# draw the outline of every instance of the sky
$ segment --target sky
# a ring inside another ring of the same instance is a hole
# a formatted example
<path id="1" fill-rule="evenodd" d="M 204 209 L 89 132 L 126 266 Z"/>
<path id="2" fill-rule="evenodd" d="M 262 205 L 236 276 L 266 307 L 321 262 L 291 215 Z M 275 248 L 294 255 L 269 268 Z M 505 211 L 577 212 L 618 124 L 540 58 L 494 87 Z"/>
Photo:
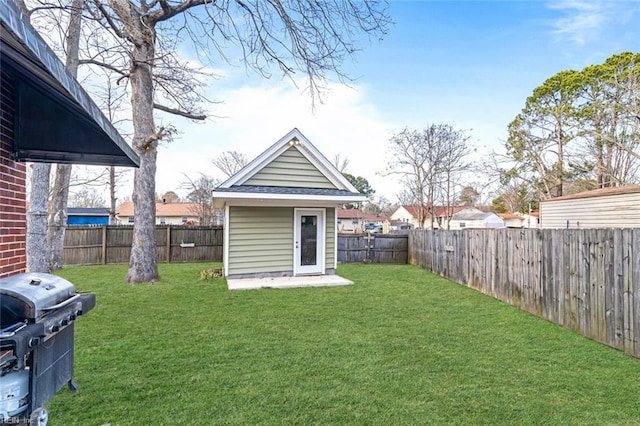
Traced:
<path id="1" fill-rule="evenodd" d="M 476 150 L 473 161 L 478 163 L 495 152 L 502 152 L 508 125 L 522 109 L 527 97 L 548 78 L 561 71 L 569 69 L 580 70 L 589 65 L 602 63 L 610 56 L 625 51 L 640 52 L 640 1 L 398 1 L 390 0 L 387 10 L 393 22 L 382 41 L 364 39 L 353 59 L 347 60 L 342 68 L 353 80 L 348 84 L 328 81 L 321 102 L 313 106 L 302 81 L 298 88 L 290 79 L 282 79 L 276 74 L 268 80 L 243 68 L 209 63 L 220 76 L 209 83 L 207 96 L 218 102 L 207 107 L 212 116 L 202 124 L 166 115 L 159 116 L 158 125 L 175 125 L 179 133 L 173 142 L 161 144 L 158 152 L 156 193 L 174 191 L 183 197 L 186 193 L 181 183 L 202 173 L 225 180 L 210 161 L 225 151 L 239 151 L 253 159 L 296 126 L 330 161 L 337 155 L 350 161 L 346 172 L 366 178 L 376 193 L 394 204 L 402 188 L 396 177 L 383 175 L 388 155 L 389 137 L 407 128 L 420 130 L 434 123 L 447 123 L 467 134 Z M 465 184 L 472 184 L 490 199 L 491 189 L 485 176 L 467 175 Z M 120 197 L 131 196 L 126 184 Z"/>

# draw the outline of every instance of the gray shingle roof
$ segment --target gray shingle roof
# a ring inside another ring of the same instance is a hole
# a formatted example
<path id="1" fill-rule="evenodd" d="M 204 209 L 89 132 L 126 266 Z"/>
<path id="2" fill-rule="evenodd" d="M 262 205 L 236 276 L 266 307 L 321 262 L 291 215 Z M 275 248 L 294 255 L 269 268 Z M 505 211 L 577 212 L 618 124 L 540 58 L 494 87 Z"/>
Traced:
<path id="1" fill-rule="evenodd" d="M 215 192 L 253 193 L 256 194 L 275 194 L 298 195 L 336 196 L 362 196 L 362 194 L 338 189 L 314 188 L 290 187 L 263 186 L 245 185 L 239 185 L 228 188 L 216 188 Z"/>
<path id="2" fill-rule="evenodd" d="M 453 220 L 454 219 L 459 220 L 483 220 L 492 215 L 492 213 L 480 212 L 462 212 L 452 215 Z"/>

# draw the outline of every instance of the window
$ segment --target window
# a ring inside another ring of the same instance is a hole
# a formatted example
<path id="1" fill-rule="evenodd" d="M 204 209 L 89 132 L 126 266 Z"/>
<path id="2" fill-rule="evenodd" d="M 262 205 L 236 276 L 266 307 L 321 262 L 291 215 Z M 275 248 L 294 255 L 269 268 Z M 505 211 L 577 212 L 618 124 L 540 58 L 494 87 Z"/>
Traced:
<path id="1" fill-rule="evenodd" d="M 465 228 L 466 226 L 465 222 L 460 222 L 459 227 L 461 228 Z"/>
<path id="2" fill-rule="evenodd" d="M 166 223 L 166 217 L 160 217 L 160 223 L 161 225 L 165 225 Z"/>
<path id="3" fill-rule="evenodd" d="M 185 224 L 187 222 L 188 218 L 185 216 L 184 215 L 181 219 L 182 224 Z"/>
<path id="4" fill-rule="evenodd" d="M 128 222 L 129 224 L 133 224 L 134 222 L 134 216 L 130 216 L 129 218 L 128 216 Z"/>
<path id="5" fill-rule="evenodd" d="M 357 218 L 353 218 L 352 220 L 352 224 L 357 225 L 359 221 Z"/>

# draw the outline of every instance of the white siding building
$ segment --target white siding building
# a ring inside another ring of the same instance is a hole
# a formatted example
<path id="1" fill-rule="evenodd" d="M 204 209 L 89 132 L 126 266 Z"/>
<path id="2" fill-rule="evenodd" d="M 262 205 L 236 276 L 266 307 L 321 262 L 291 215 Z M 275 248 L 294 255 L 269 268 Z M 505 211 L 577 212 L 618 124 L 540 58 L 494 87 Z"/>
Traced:
<path id="1" fill-rule="evenodd" d="M 468 207 L 452 215 L 450 226 L 450 230 L 489 228 L 505 228 L 505 222 L 494 213 L 488 212 L 483 212 L 480 210 L 472 207 Z"/>
<path id="2" fill-rule="evenodd" d="M 611 188 L 606 188 L 569 195 L 546 200 L 540 202 L 540 228 L 567 228 L 571 229 L 578 228 L 635 228 L 640 227 L 640 185 Z"/>

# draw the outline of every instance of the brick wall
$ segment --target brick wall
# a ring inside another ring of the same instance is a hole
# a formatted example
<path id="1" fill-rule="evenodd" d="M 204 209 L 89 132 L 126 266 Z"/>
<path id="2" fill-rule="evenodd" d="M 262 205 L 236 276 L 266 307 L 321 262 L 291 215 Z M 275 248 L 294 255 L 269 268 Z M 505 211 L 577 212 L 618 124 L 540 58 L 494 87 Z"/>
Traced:
<path id="1" fill-rule="evenodd" d="M 4 72 L 0 72 L 0 278 L 26 271 L 26 164 L 14 162 L 11 156 L 14 132 L 15 86 L 14 81 Z"/>

